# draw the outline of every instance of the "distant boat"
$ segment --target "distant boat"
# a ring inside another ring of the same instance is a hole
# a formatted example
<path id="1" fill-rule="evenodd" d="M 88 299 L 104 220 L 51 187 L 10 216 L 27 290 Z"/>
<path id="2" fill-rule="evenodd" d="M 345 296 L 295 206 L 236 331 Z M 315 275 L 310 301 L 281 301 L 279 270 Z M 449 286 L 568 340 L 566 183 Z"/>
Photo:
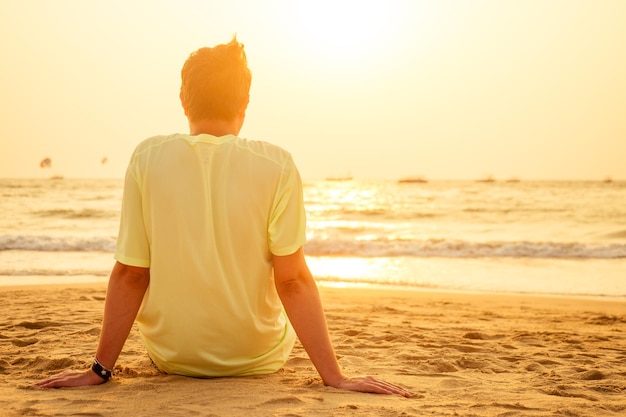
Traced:
<path id="1" fill-rule="evenodd" d="M 54 175 L 49 178 L 52 180 L 60 180 L 64 179 L 64 176 L 60 175 Z"/>
<path id="2" fill-rule="evenodd" d="M 505 181 L 508 183 L 515 183 L 520 182 L 520 179 L 516 177 L 511 177 L 513 178 L 509 178 Z"/>
<path id="3" fill-rule="evenodd" d="M 328 181 L 349 181 L 353 179 L 353 177 L 349 175 L 348 176 L 336 177 L 326 177 L 325 180 Z"/>
<path id="4" fill-rule="evenodd" d="M 416 176 L 418 177 L 407 177 L 401 178 L 396 182 L 401 183 L 427 183 L 428 181 L 424 178 L 420 176 Z"/>
<path id="5" fill-rule="evenodd" d="M 613 181 L 613 179 L 609 176 L 608 176 L 604 178 L 603 182 L 606 183 L 612 183 Z"/>
<path id="6" fill-rule="evenodd" d="M 477 182 L 486 183 L 490 183 L 495 182 L 495 180 L 492 175 L 489 175 L 485 177 L 480 179 L 476 180 Z"/>

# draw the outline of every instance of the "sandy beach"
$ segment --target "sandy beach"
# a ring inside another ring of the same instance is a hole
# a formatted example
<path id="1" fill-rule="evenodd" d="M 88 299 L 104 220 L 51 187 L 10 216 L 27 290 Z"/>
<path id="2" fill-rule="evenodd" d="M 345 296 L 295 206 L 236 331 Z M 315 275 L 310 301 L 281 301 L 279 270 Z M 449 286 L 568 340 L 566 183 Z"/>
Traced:
<path id="1" fill-rule="evenodd" d="M 0 287 L 0 415 L 5 416 L 342 416 L 622 416 L 626 414 L 626 305 L 622 302 L 587 299 L 384 290 L 320 288 L 339 362 L 348 375 L 370 374 L 404 386 L 414 394 L 412 398 L 343 392 L 323 386 L 301 346 L 297 344 L 287 365 L 275 375 L 240 378 L 197 379 L 159 374 L 149 361 L 136 330 L 132 332 L 117 364 L 114 380 L 102 386 L 73 389 L 43 390 L 30 387 L 39 379 L 70 367 L 83 369 L 89 365 L 95 352 L 106 289 L 104 284 Z"/>

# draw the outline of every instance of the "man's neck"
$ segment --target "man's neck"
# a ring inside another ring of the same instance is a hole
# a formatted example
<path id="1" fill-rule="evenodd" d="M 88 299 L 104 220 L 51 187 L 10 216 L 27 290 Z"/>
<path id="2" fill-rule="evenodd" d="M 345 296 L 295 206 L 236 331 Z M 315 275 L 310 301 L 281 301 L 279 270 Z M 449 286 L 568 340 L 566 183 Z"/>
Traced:
<path id="1" fill-rule="evenodd" d="M 237 136 L 241 127 L 237 120 L 230 121 L 209 119 L 205 119 L 197 121 L 189 121 L 190 135 L 194 136 L 202 134 L 207 134 L 218 137 L 222 136 L 231 135 Z"/>

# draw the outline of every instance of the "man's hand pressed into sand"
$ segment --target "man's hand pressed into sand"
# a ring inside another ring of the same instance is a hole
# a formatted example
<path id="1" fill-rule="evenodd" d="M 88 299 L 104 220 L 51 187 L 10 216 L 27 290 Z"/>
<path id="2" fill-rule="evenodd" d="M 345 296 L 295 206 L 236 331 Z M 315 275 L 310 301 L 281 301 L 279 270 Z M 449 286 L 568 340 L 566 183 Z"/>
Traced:
<path id="1" fill-rule="evenodd" d="M 347 378 L 342 380 L 336 385 L 333 387 L 340 389 L 369 393 L 386 394 L 390 395 L 394 394 L 409 398 L 412 394 L 403 388 L 388 382 L 369 376 L 365 377 Z"/>
<path id="2" fill-rule="evenodd" d="M 90 369 L 85 371 L 74 371 L 68 370 L 40 381 L 34 384 L 36 387 L 43 388 L 77 387 L 81 386 L 96 385 L 104 383 L 105 381 L 91 370 Z"/>

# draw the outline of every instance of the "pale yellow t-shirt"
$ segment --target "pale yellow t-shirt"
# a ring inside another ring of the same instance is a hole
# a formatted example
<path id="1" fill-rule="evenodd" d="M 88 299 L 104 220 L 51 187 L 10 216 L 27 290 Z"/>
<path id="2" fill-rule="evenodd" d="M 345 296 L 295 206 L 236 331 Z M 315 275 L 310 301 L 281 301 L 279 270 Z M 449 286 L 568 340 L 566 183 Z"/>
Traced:
<path id="1" fill-rule="evenodd" d="M 193 136 L 177 134 L 147 139 L 136 148 L 126 174 L 121 220 L 115 258 L 123 264 L 150 268 L 150 284 L 137 318 L 140 334 L 152 360 L 163 372 L 202 377 L 261 374 L 277 371 L 287 360 L 295 340 L 295 334 L 285 314 L 274 286 L 271 255 L 290 255 L 305 243 L 305 213 L 303 204 L 301 179 L 289 153 L 275 145 L 231 136 L 216 137 L 208 135 Z"/>

